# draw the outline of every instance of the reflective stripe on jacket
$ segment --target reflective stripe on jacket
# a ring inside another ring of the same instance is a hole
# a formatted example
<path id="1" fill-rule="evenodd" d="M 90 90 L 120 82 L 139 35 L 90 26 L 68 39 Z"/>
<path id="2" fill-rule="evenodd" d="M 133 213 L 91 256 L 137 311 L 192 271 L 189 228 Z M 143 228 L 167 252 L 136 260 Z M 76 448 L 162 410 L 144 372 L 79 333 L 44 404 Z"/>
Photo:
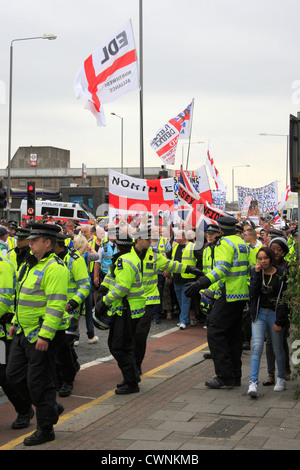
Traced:
<path id="1" fill-rule="evenodd" d="M 221 238 L 217 243 L 215 249 L 215 265 L 213 270 L 206 274 L 206 275 L 212 283 L 219 281 L 224 283 L 226 291 L 226 300 L 230 302 L 240 300 L 249 300 L 249 290 L 247 280 L 247 275 L 249 263 L 249 249 L 246 243 L 241 238 L 236 235 L 229 235 Z"/>
<path id="2" fill-rule="evenodd" d="M 39 261 L 32 268 L 28 265 L 20 283 L 17 303 L 16 316 L 15 321 L 20 326 L 28 340 L 32 343 L 36 341 L 38 336 L 47 339 L 52 340 L 59 329 L 66 329 L 69 325 L 69 316 L 65 309 L 67 301 L 67 294 L 70 276 L 67 268 L 63 262 L 52 251 L 49 255 Z"/>

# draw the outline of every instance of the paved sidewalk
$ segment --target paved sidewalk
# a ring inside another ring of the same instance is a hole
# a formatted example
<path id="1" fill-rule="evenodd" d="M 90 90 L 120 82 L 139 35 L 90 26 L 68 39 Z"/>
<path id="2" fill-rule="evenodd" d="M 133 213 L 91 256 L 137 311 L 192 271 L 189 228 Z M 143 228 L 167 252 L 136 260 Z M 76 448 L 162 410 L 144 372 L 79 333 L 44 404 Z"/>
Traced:
<path id="1" fill-rule="evenodd" d="M 247 394 L 251 352 L 243 352 L 243 377 L 241 386 L 230 389 L 209 390 L 203 383 L 214 374 L 213 364 L 211 360 L 204 360 L 202 351 L 183 356 L 179 361 L 168 364 L 164 369 L 158 368 L 149 372 L 143 376 L 140 386 L 140 393 L 124 396 L 116 396 L 113 389 L 88 404 L 61 416 L 60 422 L 55 426 L 56 441 L 33 448 L 26 447 L 21 443 L 14 446 L 14 450 L 108 450 L 113 457 L 113 451 L 118 451 L 115 455 L 121 455 L 120 451 L 135 451 L 139 450 L 163 452 L 168 450 L 175 451 L 177 456 L 181 451 L 218 450 L 300 450 L 300 401 L 293 399 L 298 381 L 287 381 L 287 391 L 274 393 L 273 388 L 260 385 L 258 399 L 249 398 Z M 266 364 L 263 356 L 260 375 L 261 382 L 267 377 Z"/>

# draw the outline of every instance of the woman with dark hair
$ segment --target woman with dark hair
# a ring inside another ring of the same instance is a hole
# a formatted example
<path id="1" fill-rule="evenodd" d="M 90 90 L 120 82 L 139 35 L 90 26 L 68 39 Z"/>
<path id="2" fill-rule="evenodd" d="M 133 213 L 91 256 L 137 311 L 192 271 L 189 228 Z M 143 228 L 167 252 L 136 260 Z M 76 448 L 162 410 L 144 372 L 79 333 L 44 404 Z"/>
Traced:
<path id="1" fill-rule="evenodd" d="M 252 320 L 252 351 L 250 377 L 250 382 L 248 392 L 249 396 L 253 397 L 257 397 L 257 390 L 260 361 L 264 346 L 265 333 L 268 327 L 271 334 L 272 340 L 272 344 L 277 364 L 278 376 L 274 391 L 283 391 L 286 387 L 286 379 L 285 354 L 283 346 L 283 342 L 284 328 L 288 320 L 288 306 L 281 300 L 283 292 L 286 286 L 286 275 L 280 267 L 273 265 L 274 259 L 273 251 L 268 247 L 263 247 L 258 251 L 257 258 L 257 262 L 252 272 L 250 283 L 250 312 Z"/>

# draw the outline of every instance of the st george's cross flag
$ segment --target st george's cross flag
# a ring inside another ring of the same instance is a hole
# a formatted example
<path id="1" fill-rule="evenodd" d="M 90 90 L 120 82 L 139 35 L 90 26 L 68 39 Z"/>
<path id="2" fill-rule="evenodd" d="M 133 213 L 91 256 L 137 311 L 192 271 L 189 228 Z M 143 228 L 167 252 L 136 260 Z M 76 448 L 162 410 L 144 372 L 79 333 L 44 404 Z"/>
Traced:
<path id="1" fill-rule="evenodd" d="M 74 87 L 76 99 L 84 98 L 87 100 L 84 108 L 91 111 L 96 118 L 98 126 L 106 126 L 106 120 L 102 104 L 115 100 L 124 94 L 139 88 L 139 77 L 137 60 L 134 37 L 130 19 L 127 23 L 97 49 L 84 61 L 76 75 L 74 83 Z"/>
<path id="2" fill-rule="evenodd" d="M 218 190 L 226 193 L 226 188 L 217 169 L 215 165 L 214 160 L 211 156 L 209 147 L 207 151 L 207 156 L 206 163 L 210 172 L 211 175 L 215 183 L 217 191 Z"/>

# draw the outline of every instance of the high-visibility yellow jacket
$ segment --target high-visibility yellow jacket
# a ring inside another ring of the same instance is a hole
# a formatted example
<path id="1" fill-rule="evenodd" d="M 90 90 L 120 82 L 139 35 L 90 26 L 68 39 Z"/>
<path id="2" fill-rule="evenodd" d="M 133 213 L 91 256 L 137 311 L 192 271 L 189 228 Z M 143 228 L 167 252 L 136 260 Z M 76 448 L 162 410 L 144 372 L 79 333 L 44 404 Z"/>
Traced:
<path id="1" fill-rule="evenodd" d="M 158 271 L 162 271 L 164 270 L 173 273 L 179 273 L 184 274 L 188 264 L 179 263 L 178 261 L 170 260 L 160 253 L 158 253 L 150 247 L 147 251 L 145 258 L 143 260 L 143 285 L 147 299 L 146 304 L 160 304 L 160 297 L 158 287 Z"/>
<path id="2" fill-rule="evenodd" d="M 14 312 L 15 288 L 16 284 L 16 277 L 15 270 L 13 264 L 4 257 L 0 256 L 0 339 L 11 339 L 8 333 L 9 329 L 11 325 L 12 315 Z"/>
<path id="3" fill-rule="evenodd" d="M 82 304 L 89 294 L 91 287 L 90 277 L 89 276 L 87 267 L 84 259 L 76 249 L 69 249 L 63 259 L 64 262 L 67 267 L 70 274 L 70 280 L 68 288 L 67 300 L 73 300 L 77 302 L 78 306 Z"/>
<path id="4" fill-rule="evenodd" d="M 215 250 L 215 246 L 211 246 L 211 244 L 207 244 L 204 248 L 203 253 L 203 269 L 202 269 L 205 274 L 211 271 L 214 267 L 214 258 L 213 251 Z M 208 289 L 211 293 L 211 297 L 209 298 L 216 299 L 220 297 L 222 293 L 220 289 L 222 284 L 219 280 L 218 282 L 211 284 Z"/>
<path id="5" fill-rule="evenodd" d="M 26 268 L 20 282 L 15 315 L 13 322 L 19 326 L 17 333 L 23 331 L 28 341 L 32 343 L 36 342 L 38 336 L 47 340 L 52 340 L 59 329 L 67 329 L 69 325 L 69 315 L 65 310 L 70 276 L 67 268 L 63 262 L 53 252 L 49 252 L 45 257 L 33 265 L 28 262 L 26 264 Z"/>
<path id="6" fill-rule="evenodd" d="M 181 260 L 182 264 L 192 266 L 196 266 L 197 262 L 197 260 L 194 254 L 195 247 L 195 243 L 189 242 L 185 245 L 185 246 L 182 252 L 182 256 Z M 184 272 L 181 273 L 182 278 L 187 279 L 192 279 L 196 278 L 196 274 L 188 274 Z M 176 252 L 177 249 L 179 245 L 178 243 L 174 243 L 173 247 L 172 248 L 172 259 L 174 260 Z"/>
<path id="7" fill-rule="evenodd" d="M 146 297 L 142 282 L 141 261 L 133 247 L 130 252 L 119 256 L 115 264 L 111 266 L 110 272 L 106 275 L 102 284 L 108 288 L 109 292 L 104 296 L 103 301 L 109 308 L 108 315 L 113 315 L 115 314 L 122 315 L 122 302 L 125 296 L 129 304 L 132 318 L 139 318 L 145 314 Z"/>
<path id="8" fill-rule="evenodd" d="M 247 274 L 249 263 L 249 249 L 246 243 L 241 238 L 236 235 L 228 235 L 222 237 L 217 243 L 215 249 L 215 264 L 214 269 L 206 274 L 206 277 L 213 283 L 220 281 L 224 284 L 226 292 L 226 300 L 229 302 L 240 300 L 249 300 L 249 292 L 247 280 Z"/>

